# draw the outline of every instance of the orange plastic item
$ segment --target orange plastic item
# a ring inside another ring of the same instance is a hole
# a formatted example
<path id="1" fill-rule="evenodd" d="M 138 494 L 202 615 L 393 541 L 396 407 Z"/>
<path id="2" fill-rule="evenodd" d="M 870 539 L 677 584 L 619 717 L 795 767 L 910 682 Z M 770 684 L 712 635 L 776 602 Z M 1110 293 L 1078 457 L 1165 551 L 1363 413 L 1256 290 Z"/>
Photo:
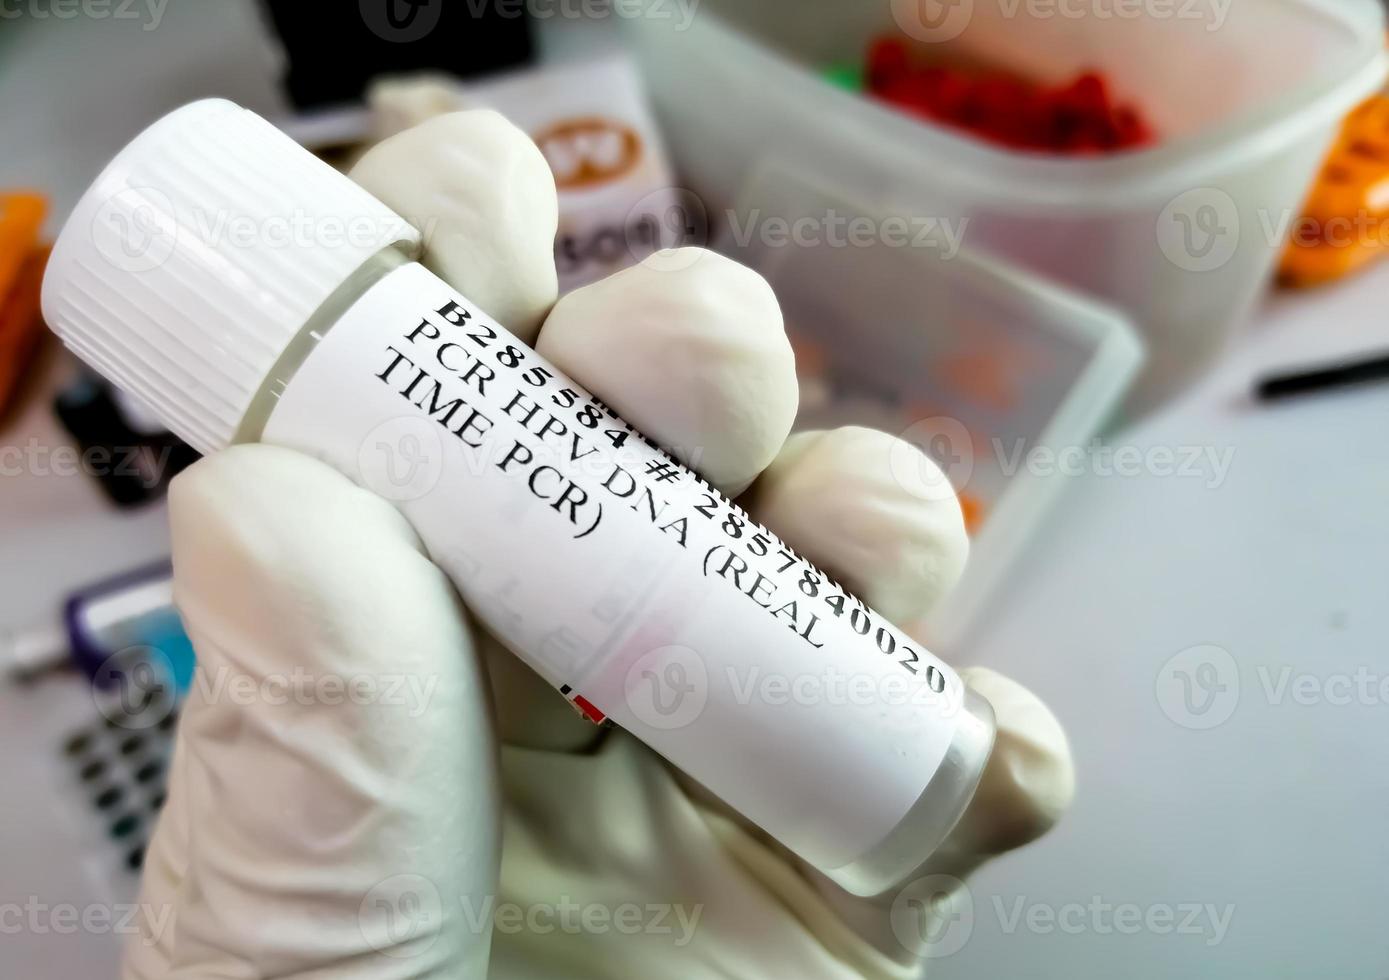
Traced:
<path id="1" fill-rule="evenodd" d="M 47 208 L 47 201 L 43 195 L 31 192 L 0 192 L 0 412 L 4 411 L 13 396 L 41 333 L 40 298 L 41 283 L 49 248 L 38 244 L 38 238 Z"/>
<path id="2" fill-rule="evenodd" d="M 958 497 L 962 512 L 965 526 L 968 533 L 972 536 L 976 534 L 984 519 L 985 507 L 980 499 L 966 492 L 959 492 Z"/>
<path id="3" fill-rule="evenodd" d="M 1290 242 L 1282 258 L 1278 276 L 1285 285 L 1304 287 L 1331 282 L 1358 270 L 1389 250 L 1389 96 L 1377 95 L 1363 103 L 1348 115 L 1305 203 L 1302 216 L 1291 229 Z"/>
<path id="4" fill-rule="evenodd" d="M 50 246 L 34 246 L 19 264 L 11 286 L 0 307 L 0 414 L 8 408 L 43 331 L 43 323 L 40 311 L 41 286 Z"/>
<path id="5" fill-rule="evenodd" d="M 47 201 L 43 195 L 32 192 L 0 192 L 0 304 L 4 303 L 22 266 L 27 260 L 37 241 L 47 208 Z"/>

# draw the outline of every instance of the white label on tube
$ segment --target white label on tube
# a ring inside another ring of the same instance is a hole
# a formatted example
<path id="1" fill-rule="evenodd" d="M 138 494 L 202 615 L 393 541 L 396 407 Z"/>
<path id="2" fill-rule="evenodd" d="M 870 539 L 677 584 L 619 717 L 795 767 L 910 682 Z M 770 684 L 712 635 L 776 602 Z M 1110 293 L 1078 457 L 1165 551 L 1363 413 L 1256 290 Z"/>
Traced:
<path id="1" fill-rule="evenodd" d="M 332 326 L 291 379 L 261 438 L 317 456 L 398 505 L 480 620 L 587 713 L 612 718 L 814 865 L 828 869 L 852 861 L 884 838 L 912 807 L 942 762 L 962 706 L 963 684 L 947 666 L 819 571 L 423 267 L 411 264 L 389 273 Z"/>

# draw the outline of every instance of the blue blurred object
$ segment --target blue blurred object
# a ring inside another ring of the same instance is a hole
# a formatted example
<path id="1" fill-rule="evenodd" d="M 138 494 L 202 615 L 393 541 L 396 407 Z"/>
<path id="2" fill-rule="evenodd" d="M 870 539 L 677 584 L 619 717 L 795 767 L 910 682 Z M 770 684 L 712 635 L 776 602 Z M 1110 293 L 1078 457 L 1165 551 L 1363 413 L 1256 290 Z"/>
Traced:
<path id="1" fill-rule="evenodd" d="M 135 671 L 157 675 L 171 681 L 178 695 L 184 693 L 190 685 L 194 667 L 194 650 L 172 601 L 172 572 L 167 561 L 118 575 L 72 594 L 65 603 L 64 620 L 72 662 L 100 688 L 109 689 Z"/>

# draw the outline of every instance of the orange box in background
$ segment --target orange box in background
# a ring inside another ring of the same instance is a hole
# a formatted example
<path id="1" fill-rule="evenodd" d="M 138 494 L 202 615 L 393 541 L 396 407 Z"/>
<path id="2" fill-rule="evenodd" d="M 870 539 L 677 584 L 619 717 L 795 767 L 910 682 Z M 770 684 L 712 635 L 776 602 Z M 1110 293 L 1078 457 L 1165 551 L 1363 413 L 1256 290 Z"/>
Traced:
<path id="1" fill-rule="evenodd" d="M 12 399 L 41 335 L 40 291 L 49 251 L 49 245 L 39 243 L 39 236 L 47 208 L 46 197 L 32 192 L 0 193 L 0 413 L 4 412 Z"/>
<path id="2" fill-rule="evenodd" d="M 26 262 L 32 249 L 37 242 L 47 209 L 47 200 L 43 195 L 33 192 L 0 192 L 0 303 L 7 297 L 21 266 Z"/>
<path id="3" fill-rule="evenodd" d="M 1279 279 L 1284 285 L 1300 287 L 1315 286 L 1334 281 L 1355 272 L 1389 251 L 1389 140 L 1389 96 L 1375 95 L 1350 112 L 1309 194 L 1280 263 Z"/>

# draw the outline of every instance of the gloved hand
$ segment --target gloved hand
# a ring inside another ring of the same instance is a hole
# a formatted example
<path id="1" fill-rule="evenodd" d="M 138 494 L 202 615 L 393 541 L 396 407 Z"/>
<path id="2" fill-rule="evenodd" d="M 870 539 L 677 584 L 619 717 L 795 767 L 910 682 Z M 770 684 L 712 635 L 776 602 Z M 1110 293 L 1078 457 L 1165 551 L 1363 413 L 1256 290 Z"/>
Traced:
<path id="1" fill-rule="evenodd" d="M 198 675 L 181 719 L 165 809 L 147 857 L 142 900 L 158 913 L 128 948 L 125 977 L 775 977 L 905 977 L 917 974 L 933 904 L 850 897 L 749 826 L 628 734 L 594 728 L 523 664 L 470 623 L 455 593 L 397 510 L 316 461 L 275 447 L 240 446 L 205 459 L 177 478 L 170 495 L 176 598 L 199 656 Z M 426 263 L 661 444 L 684 448 L 706 478 L 743 498 L 758 518 L 900 625 L 908 627 L 958 579 L 967 545 L 957 502 L 903 481 L 889 466 L 893 438 L 858 428 L 786 437 L 796 405 L 794 368 L 775 301 L 761 277 L 710 252 L 668 252 L 554 303 L 555 193 L 544 160 L 525 136 L 490 112 L 465 112 L 433 119 L 369 151 L 352 175 L 427 232 Z M 1033 695 L 994 673 L 976 668 L 963 676 L 994 704 L 999 738 L 976 798 L 924 874 L 962 876 L 986 858 L 1030 840 L 1052 825 L 1072 796 L 1072 765 L 1062 729 Z"/>

